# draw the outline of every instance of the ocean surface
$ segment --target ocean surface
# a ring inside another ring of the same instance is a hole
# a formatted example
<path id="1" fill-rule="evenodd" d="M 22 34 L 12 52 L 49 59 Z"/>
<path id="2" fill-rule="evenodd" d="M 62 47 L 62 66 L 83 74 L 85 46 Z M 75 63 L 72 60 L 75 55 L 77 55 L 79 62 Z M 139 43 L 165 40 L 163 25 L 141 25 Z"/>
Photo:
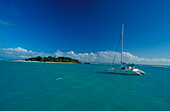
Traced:
<path id="1" fill-rule="evenodd" d="M 134 75 L 128 75 L 108 74 L 107 72 L 111 65 L 105 64 L 76 64 L 54 63 L 32 63 L 24 62 L 2 61 L 1 59 L 0 64 L 0 111 L 170 111 L 170 66 L 165 66 L 165 67 L 153 65 L 142 65 L 136 66 L 146 72 L 148 74 L 142 76 Z"/>

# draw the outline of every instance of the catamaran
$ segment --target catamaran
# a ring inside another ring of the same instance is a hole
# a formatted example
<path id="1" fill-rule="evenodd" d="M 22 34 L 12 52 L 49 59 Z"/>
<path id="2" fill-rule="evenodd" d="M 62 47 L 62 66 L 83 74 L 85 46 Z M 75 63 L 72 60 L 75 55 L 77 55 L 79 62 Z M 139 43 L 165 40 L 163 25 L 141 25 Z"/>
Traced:
<path id="1" fill-rule="evenodd" d="M 127 74 L 136 75 L 140 75 L 147 74 L 145 72 L 139 69 L 132 67 L 130 66 L 132 65 L 126 65 L 124 61 L 123 63 L 123 43 L 124 29 L 124 24 L 122 24 L 122 40 L 121 55 L 121 67 L 119 68 L 113 68 L 113 67 L 109 69 L 109 73 L 122 74 Z"/>

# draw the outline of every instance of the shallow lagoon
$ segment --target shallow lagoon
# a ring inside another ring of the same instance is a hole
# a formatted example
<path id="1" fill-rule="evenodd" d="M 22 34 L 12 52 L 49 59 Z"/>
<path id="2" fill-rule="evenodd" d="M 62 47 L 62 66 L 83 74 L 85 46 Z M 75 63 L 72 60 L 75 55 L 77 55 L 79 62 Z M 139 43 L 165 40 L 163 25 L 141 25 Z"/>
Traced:
<path id="1" fill-rule="evenodd" d="M 144 65 L 137 66 L 148 74 L 142 76 L 134 75 L 124 75 L 108 74 L 106 69 L 110 68 L 110 65 L 104 64 L 76 64 L 54 63 L 53 64 L 47 63 L 32 63 L 22 62 L 4 61 L 0 61 L 0 110 L 3 111 L 41 111 L 96 111 L 117 111 L 115 110 L 124 111 L 166 111 L 170 110 L 170 68 L 166 67 L 163 67 Z"/>

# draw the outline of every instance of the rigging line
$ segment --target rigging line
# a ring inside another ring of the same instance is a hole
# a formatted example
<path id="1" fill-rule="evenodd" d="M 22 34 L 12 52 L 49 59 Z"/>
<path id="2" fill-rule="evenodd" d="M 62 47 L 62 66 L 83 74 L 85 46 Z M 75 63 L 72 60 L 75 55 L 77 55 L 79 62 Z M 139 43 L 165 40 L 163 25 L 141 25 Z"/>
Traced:
<path id="1" fill-rule="evenodd" d="M 115 50 L 115 54 L 112 64 L 112 68 L 113 66 L 115 61 L 116 55 L 117 50 L 118 52 L 119 43 L 120 45 L 121 36 L 121 34 L 119 40 L 117 47 L 116 52 Z"/>

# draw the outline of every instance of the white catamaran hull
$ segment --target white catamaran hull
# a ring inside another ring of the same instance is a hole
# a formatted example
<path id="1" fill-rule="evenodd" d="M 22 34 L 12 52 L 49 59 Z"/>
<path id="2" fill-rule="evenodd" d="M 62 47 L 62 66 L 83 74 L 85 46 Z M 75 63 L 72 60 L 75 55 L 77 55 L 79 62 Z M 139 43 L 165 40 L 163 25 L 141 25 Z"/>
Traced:
<path id="1" fill-rule="evenodd" d="M 109 73 L 119 74 L 123 74 L 127 75 L 125 74 L 130 75 L 142 75 L 146 73 L 138 69 L 132 69 L 134 70 L 130 69 L 119 69 L 111 68 L 109 71 Z"/>

